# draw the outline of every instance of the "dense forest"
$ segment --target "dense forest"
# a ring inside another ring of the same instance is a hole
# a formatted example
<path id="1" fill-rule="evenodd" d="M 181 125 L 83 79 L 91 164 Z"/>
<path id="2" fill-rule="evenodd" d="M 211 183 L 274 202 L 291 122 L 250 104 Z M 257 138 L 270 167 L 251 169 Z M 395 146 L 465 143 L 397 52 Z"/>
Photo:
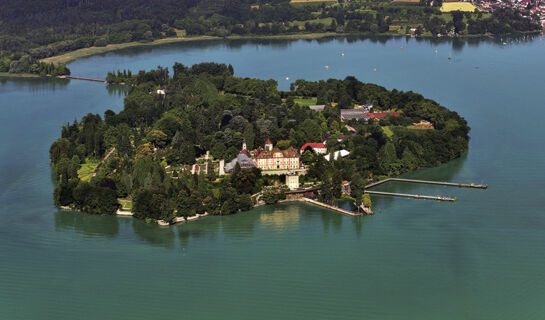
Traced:
<path id="1" fill-rule="evenodd" d="M 148 41 L 168 37 L 199 35 L 210 35 L 224 37 L 231 35 L 265 35 L 330 32 L 335 33 L 408 34 L 410 27 L 418 27 L 416 33 L 432 36 L 439 34 L 500 34 L 540 30 L 539 22 L 536 17 L 523 17 L 520 12 L 503 9 L 491 13 L 442 13 L 439 9 L 440 1 L 434 1 L 432 6 L 425 1 L 420 4 L 412 4 L 383 1 L 353 1 L 346 3 L 291 4 L 287 1 L 257 2 L 253 0 L 108 0 L 31 0 L 7 1 L 1 0 L 0 8 L 0 71 L 18 72 L 23 69 L 15 63 L 22 58 L 40 59 L 87 47 L 138 41 Z M 35 67 L 24 71 L 38 73 Z"/>
<path id="2" fill-rule="evenodd" d="M 219 177 L 216 171 L 194 174 L 182 168 L 190 166 L 210 152 L 209 164 L 214 159 L 230 160 L 238 156 L 244 140 L 249 150 L 262 146 L 268 138 L 277 146 L 299 148 L 305 143 L 326 141 L 328 153 L 343 149 L 350 151 L 349 157 L 328 160 L 307 150 L 300 158 L 309 171 L 302 180 L 321 186 L 320 200 L 330 203 L 341 196 L 342 180 L 352 181 L 351 195 L 358 201 L 362 201 L 363 186 L 381 176 L 396 175 L 423 167 L 435 166 L 458 157 L 467 150 L 469 128 L 465 120 L 456 113 L 414 92 L 390 91 L 377 85 L 363 83 L 352 77 L 315 82 L 297 80 L 290 91 L 278 91 L 276 81 L 236 77 L 230 64 L 202 63 L 188 67 L 176 62 L 171 76 L 168 68 L 159 67 L 150 71 L 109 73 L 108 80 L 113 83 L 131 83 L 131 89 L 124 101 L 124 110 L 118 113 L 108 110 L 103 115 L 89 114 L 80 120 L 63 126 L 60 137 L 50 147 L 50 157 L 57 181 L 54 196 L 55 205 L 68 206 L 95 214 L 114 214 L 122 201 L 131 201 L 133 214 L 138 218 L 170 220 L 176 216 L 189 216 L 199 213 L 230 214 L 249 209 L 254 205 L 253 195 L 262 191 L 265 203 L 273 203 L 284 197 L 282 182 L 278 177 L 262 175 L 260 169 L 235 167 L 234 172 Z M 351 120 L 346 123 L 341 121 L 340 110 L 372 102 L 374 110 L 397 110 L 401 115 L 380 120 Z M 299 98 L 311 98 L 326 105 L 322 112 L 316 112 L 300 102 Z M 435 129 L 421 130 L 411 128 L 412 124 L 422 120 L 430 121 Z"/>

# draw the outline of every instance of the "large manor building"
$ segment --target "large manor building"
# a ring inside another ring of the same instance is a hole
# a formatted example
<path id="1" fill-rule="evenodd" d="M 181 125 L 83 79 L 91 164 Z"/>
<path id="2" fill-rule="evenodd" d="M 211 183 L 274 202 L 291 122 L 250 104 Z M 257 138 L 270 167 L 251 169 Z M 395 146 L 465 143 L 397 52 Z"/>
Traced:
<path id="1" fill-rule="evenodd" d="M 235 167 L 237 163 L 243 168 L 257 167 L 258 168 L 265 171 L 286 170 L 296 170 L 301 168 L 300 163 L 300 156 L 297 150 L 292 147 L 281 151 L 278 147 L 274 147 L 271 141 L 268 138 L 263 148 L 259 147 L 256 150 L 249 152 L 246 147 L 246 143 L 244 143 L 240 154 L 232 161 L 225 166 L 225 171 L 228 172 L 232 171 Z"/>
<path id="2" fill-rule="evenodd" d="M 299 154 L 295 148 L 291 147 L 285 150 L 281 150 L 278 148 L 273 146 L 272 142 L 268 139 L 265 143 L 265 149 L 258 148 L 254 153 L 254 157 L 258 168 L 264 170 L 281 170 L 300 169 L 300 158 Z"/>

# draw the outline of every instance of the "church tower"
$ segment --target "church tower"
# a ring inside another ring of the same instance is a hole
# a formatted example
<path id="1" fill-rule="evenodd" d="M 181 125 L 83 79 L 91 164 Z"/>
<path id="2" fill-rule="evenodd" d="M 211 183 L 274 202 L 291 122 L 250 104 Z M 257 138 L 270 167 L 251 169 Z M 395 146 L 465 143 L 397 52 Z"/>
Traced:
<path id="1" fill-rule="evenodd" d="M 273 147 L 273 145 L 271 141 L 269 140 L 271 139 L 267 139 L 264 146 L 265 151 L 272 151 Z"/>

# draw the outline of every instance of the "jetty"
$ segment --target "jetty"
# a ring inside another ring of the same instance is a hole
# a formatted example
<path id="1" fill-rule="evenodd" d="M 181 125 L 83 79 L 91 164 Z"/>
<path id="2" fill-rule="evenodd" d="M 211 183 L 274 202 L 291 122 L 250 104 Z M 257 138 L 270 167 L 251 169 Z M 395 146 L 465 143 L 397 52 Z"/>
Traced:
<path id="1" fill-rule="evenodd" d="M 69 79 L 80 80 L 90 81 L 106 83 L 106 79 L 102 79 L 87 77 L 76 76 L 70 75 L 67 75 L 63 76 L 59 76 L 59 78 Z"/>
<path id="2" fill-rule="evenodd" d="M 346 215 L 355 216 L 359 216 L 364 215 L 361 213 L 353 212 L 337 207 L 324 203 L 314 200 L 304 197 L 301 199 L 305 202 L 310 203 L 326 208 L 339 212 Z"/>
<path id="3" fill-rule="evenodd" d="M 445 196 L 431 196 L 415 194 L 409 194 L 389 192 L 375 191 L 370 191 L 369 189 L 378 185 L 391 181 L 405 182 L 427 184 L 448 186 L 461 187 L 481 189 L 487 189 L 488 185 L 477 184 L 469 183 L 470 184 L 465 183 L 445 182 L 441 181 L 419 180 L 415 179 L 395 178 L 388 178 L 366 185 L 364 188 L 364 193 L 379 195 L 394 196 L 404 197 L 418 199 L 422 199 L 455 202 L 456 198 L 447 197 Z"/>
<path id="4" fill-rule="evenodd" d="M 366 189 L 365 193 L 372 194 L 380 195 L 393 196 L 405 197 L 409 198 L 420 199 L 434 200 L 443 201 L 448 201 L 455 202 L 456 198 L 447 197 L 443 196 L 431 196 L 415 194 L 395 193 L 391 192 L 371 191 L 367 190 Z"/>
<path id="5" fill-rule="evenodd" d="M 442 185 L 447 186 L 464 187 L 468 188 L 487 189 L 489 185 L 475 184 L 471 183 L 469 184 L 465 183 L 445 182 L 441 181 L 419 180 L 415 179 L 393 178 L 389 178 L 382 180 L 369 184 L 363 188 L 368 189 L 381 184 L 391 181 L 406 182 L 426 184 Z"/>

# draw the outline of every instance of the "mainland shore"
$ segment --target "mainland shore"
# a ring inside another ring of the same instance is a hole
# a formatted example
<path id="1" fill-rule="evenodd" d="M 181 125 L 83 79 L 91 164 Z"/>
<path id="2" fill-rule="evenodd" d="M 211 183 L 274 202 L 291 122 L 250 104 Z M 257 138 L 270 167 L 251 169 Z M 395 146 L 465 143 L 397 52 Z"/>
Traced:
<path id="1" fill-rule="evenodd" d="M 233 35 L 225 37 L 201 35 L 203 36 L 176 37 L 172 37 L 160 39 L 148 42 L 137 41 L 117 44 L 109 44 L 103 47 L 91 47 L 79 49 L 39 60 L 42 62 L 58 64 L 66 64 L 77 59 L 119 50 L 129 48 L 153 46 L 157 46 L 166 44 L 188 42 L 214 40 L 235 40 L 242 39 L 246 40 L 275 39 L 297 40 L 304 39 L 318 39 L 328 37 L 340 37 L 352 35 L 367 36 L 376 36 L 366 32 L 360 33 L 346 33 L 323 32 L 319 33 L 300 33 L 272 35 Z M 0 72 L 0 77 L 17 77 L 21 78 L 40 77 L 39 75 L 29 74 L 16 74 L 4 72 Z M 469 35 L 457 36 L 461 38 L 495 37 L 489 34 L 480 34 L 478 35 Z M 400 36 L 409 36 L 391 32 L 393 33 L 383 33 L 377 36 L 389 36 L 391 37 Z M 541 31 L 525 32 L 519 34 L 534 34 L 543 33 Z M 430 39 L 437 37 L 426 35 L 421 35 L 420 38 L 426 38 Z"/>
<path id="2" fill-rule="evenodd" d="M 225 37 L 211 36 L 202 35 L 204 36 L 176 37 L 159 39 L 149 42 L 138 42 L 140 41 L 116 44 L 110 44 L 103 47 L 94 47 L 84 48 L 54 56 L 42 59 L 40 61 L 48 63 L 61 64 L 66 64 L 80 58 L 96 55 L 127 48 L 151 46 L 155 46 L 172 43 L 188 42 L 210 40 L 227 40 L 245 39 L 249 40 L 256 39 L 291 39 L 295 40 L 302 39 L 316 39 L 335 36 L 344 36 L 347 34 L 342 34 L 331 32 L 327 32 L 323 33 L 303 33 L 279 35 L 262 36 L 250 35 L 247 36 L 235 35 Z"/>

